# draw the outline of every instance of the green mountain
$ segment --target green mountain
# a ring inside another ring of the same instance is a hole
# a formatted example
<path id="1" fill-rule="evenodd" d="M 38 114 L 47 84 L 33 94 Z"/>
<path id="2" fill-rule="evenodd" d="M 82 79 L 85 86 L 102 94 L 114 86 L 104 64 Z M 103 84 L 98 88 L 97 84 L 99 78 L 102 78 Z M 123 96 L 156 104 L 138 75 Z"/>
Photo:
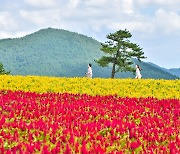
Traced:
<path id="1" fill-rule="evenodd" d="M 173 69 L 168 69 L 168 72 L 174 75 L 179 77 L 180 79 L 180 68 L 171 68 Z"/>
<path id="2" fill-rule="evenodd" d="M 104 54 L 100 51 L 101 43 L 92 38 L 76 33 L 63 30 L 59 29 L 47 28 L 48 29 L 43 29 L 31 34 L 24 37 L 11 39 L 4 39 L 0 40 L 0 62 L 2 62 L 5 68 L 5 70 L 10 71 L 12 75 L 34 75 L 66 77 L 83 77 L 87 71 L 87 67 L 88 63 L 91 63 L 93 67 L 93 77 L 111 77 L 111 67 L 105 68 L 100 67 L 96 64 L 94 60 L 99 58 Z M 139 63 L 142 68 L 142 72 L 143 78 L 156 78 L 173 79 L 177 78 L 177 77 L 161 69 L 144 62 L 140 63 L 135 60 L 136 63 Z M 130 77 L 134 77 L 133 73 L 117 73 L 116 77 L 122 77 L 120 78 Z"/>
<path id="3" fill-rule="evenodd" d="M 149 62 L 147 63 L 151 65 L 152 65 L 152 66 L 162 70 L 171 74 L 179 78 L 180 78 L 180 68 L 176 68 L 168 69 L 161 67 L 153 63 Z"/>

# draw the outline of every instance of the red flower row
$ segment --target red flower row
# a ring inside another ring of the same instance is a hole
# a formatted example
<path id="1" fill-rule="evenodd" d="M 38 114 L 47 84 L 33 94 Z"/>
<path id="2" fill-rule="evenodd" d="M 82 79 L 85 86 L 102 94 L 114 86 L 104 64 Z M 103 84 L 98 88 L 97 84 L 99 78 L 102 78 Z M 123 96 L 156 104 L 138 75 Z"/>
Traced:
<path id="1" fill-rule="evenodd" d="M 70 94 L 66 93 L 60 94 L 50 93 L 40 94 L 29 92 L 25 92 L 19 91 L 15 92 L 9 91 L 0 91 L 0 153 L 16 152 L 20 153 L 27 152 L 34 153 L 38 152 L 45 153 L 98 153 L 110 153 L 117 152 L 124 153 L 131 152 L 154 153 L 180 153 L 180 100 L 176 99 L 167 99 L 159 100 L 155 98 L 121 98 L 117 96 L 94 96 L 75 94 Z"/>

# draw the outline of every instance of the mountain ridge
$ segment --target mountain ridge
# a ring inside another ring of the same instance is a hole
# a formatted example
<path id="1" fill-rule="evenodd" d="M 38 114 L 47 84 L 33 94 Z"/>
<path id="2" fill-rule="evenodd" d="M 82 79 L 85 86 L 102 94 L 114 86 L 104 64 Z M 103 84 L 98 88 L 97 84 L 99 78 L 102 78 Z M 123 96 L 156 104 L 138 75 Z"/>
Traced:
<path id="1" fill-rule="evenodd" d="M 146 62 L 152 65 L 165 71 L 180 78 L 180 68 L 172 68 L 168 69 L 157 65 L 151 62 Z"/>

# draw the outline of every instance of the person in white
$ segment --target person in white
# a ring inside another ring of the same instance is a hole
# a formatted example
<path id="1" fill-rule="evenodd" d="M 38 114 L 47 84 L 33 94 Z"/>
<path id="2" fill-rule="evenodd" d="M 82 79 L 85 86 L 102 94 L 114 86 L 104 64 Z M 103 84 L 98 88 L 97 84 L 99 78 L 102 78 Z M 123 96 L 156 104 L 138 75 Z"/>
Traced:
<path id="1" fill-rule="evenodd" d="M 139 79 L 143 78 L 142 77 L 141 72 L 140 74 L 141 69 L 139 65 L 136 65 L 136 77 L 134 78 Z"/>
<path id="2" fill-rule="evenodd" d="M 92 65 L 90 64 L 88 64 L 88 69 L 86 75 L 88 78 L 92 78 Z"/>

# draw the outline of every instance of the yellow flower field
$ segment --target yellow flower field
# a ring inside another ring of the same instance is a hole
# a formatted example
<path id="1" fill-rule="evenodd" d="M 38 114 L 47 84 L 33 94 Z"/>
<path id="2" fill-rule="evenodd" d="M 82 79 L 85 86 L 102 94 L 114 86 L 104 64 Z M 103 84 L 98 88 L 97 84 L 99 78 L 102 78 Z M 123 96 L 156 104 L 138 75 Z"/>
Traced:
<path id="1" fill-rule="evenodd" d="M 11 90 L 16 91 L 18 90 L 36 92 L 40 93 L 53 92 L 58 93 L 62 93 L 66 92 L 75 94 L 78 93 L 83 94 L 85 93 L 91 95 L 109 95 L 116 94 L 122 97 L 145 97 L 168 98 L 180 98 L 180 80 L 165 80 L 143 79 L 139 80 L 133 79 L 104 79 L 96 78 L 92 79 L 82 78 L 63 78 L 53 77 L 31 76 L 20 76 L 0 75 L 0 90 Z"/>

